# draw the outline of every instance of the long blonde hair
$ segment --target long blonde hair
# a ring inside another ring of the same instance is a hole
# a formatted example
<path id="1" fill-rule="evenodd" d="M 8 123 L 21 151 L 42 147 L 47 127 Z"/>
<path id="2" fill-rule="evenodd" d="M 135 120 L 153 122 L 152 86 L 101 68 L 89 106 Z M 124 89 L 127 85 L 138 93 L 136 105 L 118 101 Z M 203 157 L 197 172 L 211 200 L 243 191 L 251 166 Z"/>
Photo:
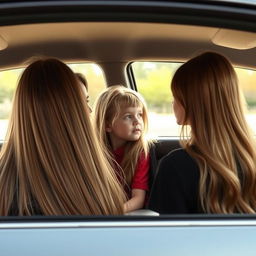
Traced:
<path id="1" fill-rule="evenodd" d="M 186 151 L 197 161 L 200 171 L 199 192 L 200 200 L 203 210 L 209 213 L 232 213 L 236 212 L 245 213 L 254 213 L 256 208 L 256 148 L 254 143 L 254 139 L 250 132 L 243 112 L 244 108 L 241 93 L 238 84 L 238 80 L 234 69 L 228 60 L 220 54 L 210 52 L 206 52 L 190 60 L 179 68 L 174 75 L 171 86 L 174 98 L 184 107 L 185 113 L 185 123 L 189 124 L 191 128 L 191 135 L 182 133 L 183 145 Z"/>
<path id="2" fill-rule="evenodd" d="M 43 215 L 91 215 L 123 214 L 124 196 L 122 190 L 115 177 L 114 171 L 108 163 L 91 125 L 86 99 L 78 79 L 68 66 L 54 58 L 41 58 L 32 62 L 24 71 L 19 81 L 13 104 L 13 109 L 9 123 L 8 135 L 0 153 L 0 215 L 4 216 L 9 214 L 13 207 L 17 209 L 17 215 L 32 215 L 39 211 L 32 206 L 37 206 Z"/>
<path id="3" fill-rule="evenodd" d="M 128 185 L 131 184 L 135 169 L 140 156 L 142 153 L 146 156 L 148 155 L 150 142 L 145 138 L 145 132 L 148 126 L 148 116 L 146 104 L 144 100 L 140 94 L 133 90 L 122 86 L 111 86 L 100 94 L 95 104 L 94 117 L 94 122 L 95 128 L 98 132 L 99 139 L 102 144 L 105 145 L 109 160 L 113 163 L 112 148 L 110 142 L 107 131 L 106 133 L 107 122 L 113 124 L 120 114 L 122 108 L 127 107 L 135 107 L 139 106 L 142 107 L 143 115 L 144 126 L 144 130 L 139 140 L 127 142 L 125 149 L 125 154 L 121 164 L 125 176 L 125 180 Z"/>

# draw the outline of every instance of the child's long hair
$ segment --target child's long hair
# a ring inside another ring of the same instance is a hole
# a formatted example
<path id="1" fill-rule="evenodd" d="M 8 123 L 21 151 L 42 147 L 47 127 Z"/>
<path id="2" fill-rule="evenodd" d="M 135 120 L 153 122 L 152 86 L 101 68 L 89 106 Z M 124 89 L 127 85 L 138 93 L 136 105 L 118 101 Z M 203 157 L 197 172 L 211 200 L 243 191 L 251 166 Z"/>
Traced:
<path id="1" fill-rule="evenodd" d="M 206 212 L 211 213 L 232 213 L 236 212 L 245 213 L 254 213 L 256 208 L 256 155 L 254 139 L 250 133 L 243 111 L 243 101 L 238 84 L 238 80 L 234 69 L 228 60 L 224 57 L 216 53 L 208 52 L 195 57 L 181 66 L 174 75 L 171 86 L 174 98 L 179 101 L 185 110 L 185 122 L 191 126 L 191 131 L 190 138 L 186 139 L 184 135 L 189 135 L 183 133 L 183 145 L 187 151 L 198 163 L 200 170 L 200 178 L 199 189 L 201 205 Z"/>
<path id="2" fill-rule="evenodd" d="M 111 123 L 113 124 L 120 114 L 122 108 L 129 107 L 142 107 L 143 113 L 144 129 L 139 140 L 127 142 L 125 149 L 125 153 L 124 158 L 121 164 L 125 177 L 126 182 L 129 186 L 131 184 L 134 173 L 139 157 L 143 154 L 148 155 L 149 149 L 149 141 L 145 137 L 145 132 L 148 126 L 148 116 L 146 104 L 144 100 L 140 94 L 135 91 L 130 89 L 123 86 L 111 86 L 103 92 L 99 96 L 95 104 L 95 116 L 94 120 L 95 128 L 98 132 L 98 135 L 101 143 L 106 146 L 106 150 L 108 151 L 108 157 L 111 162 L 113 161 L 112 151 L 111 145 L 108 134 L 106 131 L 107 123 Z"/>
<path id="3" fill-rule="evenodd" d="M 47 58 L 36 60 L 25 69 L 19 81 L 14 100 L 12 114 L 10 119 L 8 133 L 0 154 L 0 215 L 8 215 L 14 207 L 18 215 L 32 215 L 38 211 L 45 215 L 88 215 L 123 214 L 124 195 L 121 188 L 117 181 L 113 170 L 106 160 L 105 156 L 90 123 L 88 108 L 85 96 L 82 87 L 77 78 L 68 66 L 56 59 Z M 35 210 L 35 205 L 39 208 Z"/>

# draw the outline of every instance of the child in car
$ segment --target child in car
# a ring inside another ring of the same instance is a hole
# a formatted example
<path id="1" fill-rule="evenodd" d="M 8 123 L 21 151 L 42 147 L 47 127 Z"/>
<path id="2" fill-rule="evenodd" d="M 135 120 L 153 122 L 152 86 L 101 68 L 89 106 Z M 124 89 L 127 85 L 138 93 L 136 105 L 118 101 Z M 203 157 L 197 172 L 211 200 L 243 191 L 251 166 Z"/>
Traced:
<path id="1" fill-rule="evenodd" d="M 143 208 L 145 201 L 146 193 L 148 189 L 149 163 L 149 148 L 150 142 L 145 137 L 145 133 L 148 123 L 148 118 L 146 105 L 144 99 L 136 92 L 123 86 L 111 86 L 100 95 L 96 101 L 95 110 L 94 123 L 100 140 L 105 149 L 108 154 L 108 158 L 113 165 L 118 179 L 122 185 L 126 194 L 128 200 L 124 205 L 124 210 L 126 213 Z"/>

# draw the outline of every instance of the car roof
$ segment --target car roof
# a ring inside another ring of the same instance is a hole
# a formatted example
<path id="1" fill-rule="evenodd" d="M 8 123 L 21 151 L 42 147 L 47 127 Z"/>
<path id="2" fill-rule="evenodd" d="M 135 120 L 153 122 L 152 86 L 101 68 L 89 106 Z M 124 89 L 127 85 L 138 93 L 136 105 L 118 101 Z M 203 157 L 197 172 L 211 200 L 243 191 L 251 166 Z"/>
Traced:
<path id="1" fill-rule="evenodd" d="M 83 61 L 104 62 L 129 62 L 137 60 L 156 60 L 163 61 L 171 59 L 173 60 L 182 61 L 201 51 L 208 50 L 222 52 L 229 56 L 235 62 L 242 65 L 254 65 L 254 61 L 249 62 L 251 54 L 255 56 L 256 34 L 247 32 L 211 27 L 171 24 L 151 23 L 129 22 L 65 22 L 63 23 L 42 23 L 0 27 L 0 44 L 1 50 L 0 66 L 4 67 L 22 64 L 28 58 L 32 55 L 44 55 L 57 57 L 63 60 L 71 62 Z"/>
<path id="2" fill-rule="evenodd" d="M 57 57 L 64 61 L 71 62 L 87 61 L 101 63 L 121 62 L 126 63 L 138 60 L 183 61 L 202 51 L 208 50 L 217 51 L 227 56 L 236 65 L 254 68 L 255 64 L 254 58 L 255 54 L 256 38 L 254 31 L 256 31 L 256 11 L 251 7 L 256 5 L 254 1 L 97 1 L 82 1 L 0 1 L 0 69 L 24 66 L 25 60 L 34 55 L 44 55 Z"/>

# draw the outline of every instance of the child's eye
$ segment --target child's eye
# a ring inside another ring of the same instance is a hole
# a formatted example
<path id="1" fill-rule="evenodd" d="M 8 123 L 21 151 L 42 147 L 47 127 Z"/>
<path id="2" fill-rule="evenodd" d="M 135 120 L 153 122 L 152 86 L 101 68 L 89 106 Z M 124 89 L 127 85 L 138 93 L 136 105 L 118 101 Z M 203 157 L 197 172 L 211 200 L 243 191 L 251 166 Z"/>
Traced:
<path id="1" fill-rule="evenodd" d="M 142 118 L 143 117 L 143 113 L 138 113 L 138 117 Z"/>
<path id="2" fill-rule="evenodd" d="M 132 115 L 126 115 L 125 114 L 124 119 L 132 119 Z"/>

